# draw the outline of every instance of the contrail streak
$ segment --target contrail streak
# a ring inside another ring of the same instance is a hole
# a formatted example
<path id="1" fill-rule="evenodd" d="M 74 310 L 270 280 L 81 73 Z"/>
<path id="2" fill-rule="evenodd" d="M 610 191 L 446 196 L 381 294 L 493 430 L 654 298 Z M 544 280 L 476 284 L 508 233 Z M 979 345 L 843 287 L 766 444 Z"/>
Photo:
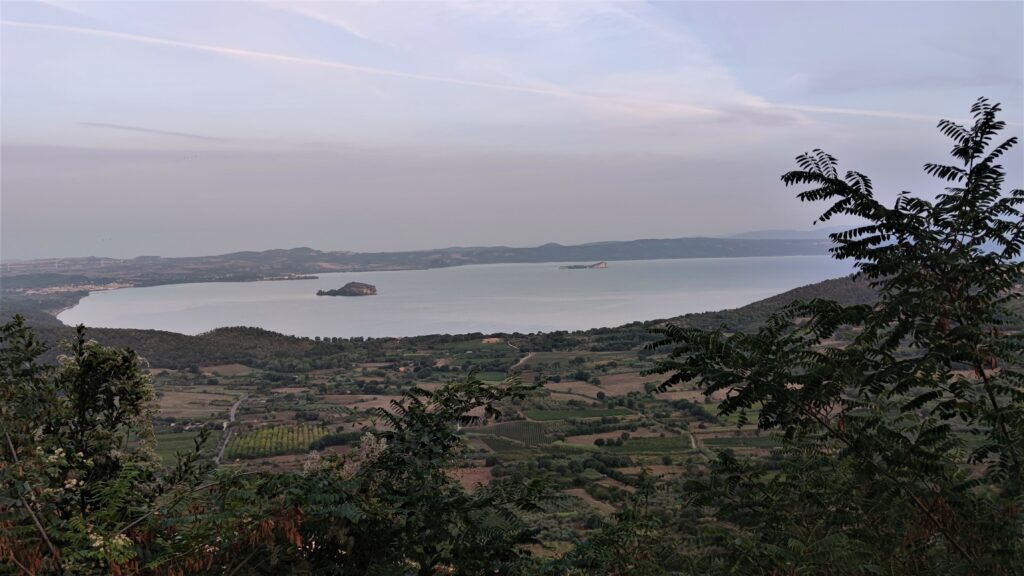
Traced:
<path id="1" fill-rule="evenodd" d="M 728 111 L 676 103 L 644 101 L 608 95 L 593 94 L 565 89 L 481 81 L 426 74 L 409 73 L 391 69 L 365 66 L 330 60 L 285 55 L 281 54 L 159 38 L 155 37 L 83 27 L 33 23 L 9 20 L 0 20 L 1 25 L 93 36 L 244 58 L 321 67 L 356 73 L 494 90 L 539 95 L 578 100 L 589 100 L 607 104 L 627 105 L 637 107 L 647 106 L 707 117 L 719 117 L 727 115 Z M 818 114 L 834 114 L 935 122 L 940 117 L 921 114 L 801 105 L 769 104 L 748 107 L 753 110 L 772 110 L 802 112 Z"/>
<path id="2" fill-rule="evenodd" d="M 208 141 L 231 142 L 231 139 L 189 133 L 125 125 L 100 122 L 80 122 L 79 124 L 88 126 L 112 129 L 147 133 Z"/>
<path id="3" fill-rule="evenodd" d="M 357 73 L 505 91 L 577 99 L 581 98 L 608 101 L 605 97 L 549 87 L 539 87 L 479 81 L 432 75 L 411 73 L 389 69 L 364 66 L 329 60 L 285 55 L 266 52 L 179 41 L 141 35 L 65 25 L 39 24 L 8 20 L 0 20 L 0 24 L 18 27 L 87 35 L 161 46 L 179 48 L 223 55 L 279 62 L 323 67 Z M 672 104 L 677 110 L 708 115 L 718 115 L 720 111 L 686 105 Z M 616 99 L 619 103 L 629 101 Z"/>

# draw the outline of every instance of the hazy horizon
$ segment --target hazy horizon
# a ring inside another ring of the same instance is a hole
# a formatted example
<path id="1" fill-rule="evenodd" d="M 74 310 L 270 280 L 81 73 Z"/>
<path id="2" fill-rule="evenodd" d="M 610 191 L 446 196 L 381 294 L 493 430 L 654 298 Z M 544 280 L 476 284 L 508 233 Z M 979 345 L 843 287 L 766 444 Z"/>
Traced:
<path id="1" fill-rule="evenodd" d="M 643 237 L 615 238 L 567 243 L 541 241 L 516 245 L 504 244 L 456 245 L 428 246 L 402 249 L 358 251 L 338 248 L 304 245 L 277 246 L 258 249 L 241 249 L 228 252 L 186 253 L 170 255 L 147 253 L 119 256 L 110 256 L 102 254 L 91 254 L 79 256 L 53 256 L 18 258 L 8 258 L 0 254 L 0 262 L 12 262 L 57 259 L 92 258 L 105 258 L 126 260 L 149 257 L 172 258 L 212 257 L 243 252 L 264 252 L 278 250 L 291 250 L 310 249 L 326 253 L 336 252 L 341 253 L 347 252 L 368 254 L 379 253 L 429 252 L 443 250 L 501 248 L 520 249 L 539 248 L 547 245 L 576 246 L 610 243 L 624 243 L 651 240 L 703 239 L 742 240 L 747 241 L 772 240 L 786 240 L 805 241 L 828 240 L 826 231 L 845 227 L 819 226 L 821 235 L 816 234 L 817 230 L 771 229 L 743 230 L 720 235 L 702 235 L 670 237 Z M 774 236 L 770 234 L 779 232 L 794 232 L 802 235 L 786 236 Z M 722 256 L 712 256 L 711 258 L 725 258 Z"/>
<path id="2" fill-rule="evenodd" d="M 48 1 L 2 3 L 2 166 L 0 255 L 4 260 L 76 256 L 201 255 L 291 247 L 373 252 L 464 246 L 571 244 L 623 239 L 717 236 L 762 229 L 809 229 L 821 206 L 802 204 L 778 180 L 798 154 L 819 147 L 840 158 L 842 168 L 864 171 L 887 201 L 902 189 L 930 195 L 942 184 L 922 174 L 921 165 L 948 157 L 949 142 L 934 128 L 939 118 L 963 119 L 979 95 L 1004 104 L 1008 135 L 1021 135 L 1024 118 L 1024 3 L 963 3 L 400 3 L 78 2 Z M 1022 158 L 1017 152 L 1005 159 L 1011 185 L 1021 180 Z"/>

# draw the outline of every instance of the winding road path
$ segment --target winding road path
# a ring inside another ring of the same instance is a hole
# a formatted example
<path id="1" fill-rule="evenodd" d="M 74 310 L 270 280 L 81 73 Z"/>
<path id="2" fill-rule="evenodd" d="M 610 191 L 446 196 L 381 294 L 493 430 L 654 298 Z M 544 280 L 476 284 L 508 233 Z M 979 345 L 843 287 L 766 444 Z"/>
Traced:
<path id="1" fill-rule="evenodd" d="M 533 355 L 534 357 L 534 352 L 529 352 L 515 364 L 511 368 L 511 370 L 515 370 L 526 364 Z"/>
<path id="2" fill-rule="evenodd" d="M 237 410 L 246 397 L 247 396 L 241 396 L 231 407 L 229 411 L 229 419 L 223 423 L 223 433 L 217 455 L 214 459 L 214 463 L 219 465 L 222 460 L 232 433 L 231 425 L 235 422 Z"/>

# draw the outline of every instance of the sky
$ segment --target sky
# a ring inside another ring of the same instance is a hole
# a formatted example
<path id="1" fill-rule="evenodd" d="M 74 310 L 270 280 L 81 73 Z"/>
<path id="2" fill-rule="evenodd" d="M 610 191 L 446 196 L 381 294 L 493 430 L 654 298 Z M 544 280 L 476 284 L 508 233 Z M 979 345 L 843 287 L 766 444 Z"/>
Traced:
<path id="1" fill-rule="evenodd" d="M 0 258 L 9 259 L 82 256 L 195 255 L 304 246 L 326 250 L 389 251 L 451 246 L 568 244 L 597 241 L 720 235 L 759 229 L 809 229 L 824 206 L 800 203 L 778 180 L 800 153 L 819 147 L 840 158 L 841 167 L 870 174 L 883 199 L 908 189 L 926 196 L 941 192 L 941 183 L 922 175 L 922 163 L 947 160 L 950 145 L 934 127 L 941 117 L 966 121 L 970 105 L 981 95 L 1003 104 L 1008 135 L 1021 135 L 1024 118 L 1024 2 L 412 2 L 1 1 L 0 9 Z M 1022 157 L 1020 148 L 1006 158 L 1010 185 L 1021 187 Z"/>

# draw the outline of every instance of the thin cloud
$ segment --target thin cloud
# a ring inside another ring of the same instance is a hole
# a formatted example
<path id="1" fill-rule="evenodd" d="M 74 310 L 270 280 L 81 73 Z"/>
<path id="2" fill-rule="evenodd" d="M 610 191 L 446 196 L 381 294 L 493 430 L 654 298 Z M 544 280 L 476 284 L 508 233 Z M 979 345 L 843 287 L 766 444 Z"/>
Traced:
<path id="1" fill-rule="evenodd" d="M 274 9 L 290 13 L 340 29 L 350 35 L 365 41 L 386 46 L 393 48 L 393 47 L 374 38 L 363 32 L 349 22 L 335 16 L 328 16 L 301 6 L 293 2 L 263 2 L 264 5 Z"/>
<path id="2" fill-rule="evenodd" d="M 335 61 L 287 55 L 165 39 L 156 37 L 73 26 L 32 23 L 8 20 L 0 20 L 0 24 L 18 27 L 79 34 L 161 46 L 172 47 L 236 57 L 258 59 L 284 63 L 308 65 L 378 76 L 399 78 L 446 84 L 572 99 L 587 98 L 601 100 L 602 98 L 568 90 L 534 86 L 506 84 L 404 72 L 390 69 L 358 65 Z M 711 109 L 682 105 L 672 105 L 674 109 L 704 115 L 715 115 L 720 113 Z"/>
<path id="3" fill-rule="evenodd" d="M 844 108 L 827 107 L 823 106 L 803 105 L 771 104 L 770 107 L 775 109 L 820 114 L 831 114 L 855 116 L 859 116 L 916 121 L 936 122 L 942 119 L 946 119 L 962 123 L 973 123 L 972 119 L 965 117 L 960 118 L 923 114 Z M 1008 126 L 1022 126 L 1024 123 L 1017 121 L 1005 121 Z"/>
<path id="4" fill-rule="evenodd" d="M 79 124 L 87 126 L 126 131 L 146 133 L 167 136 L 207 141 L 224 142 L 230 142 L 232 139 L 182 132 L 133 126 L 99 122 L 80 122 Z"/>
<path id="5" fill-rule="evenodd" d="M 830 107 L 807 105 L 771 104 L 772 108 L 783 110 L 788 110 L 802 112 L 824 114 L 832 114 L 856 116 L 867 116 L 871 117 L 917 121 L 937 122 L 941 117 L 932 115 L 871 110 Z"/>
<path id="6" fill-rule="evenodd" d="M 397 78 L 518 93 L 531 94 L 574 100 L 589 100 L 602 105 L 613 107 L 652 107 L 671 114 L 721 118 L 728 115 L 728 111 L 675 103 L 636 100 L 606 95 L 596 95 L 567 89 L 491 82 L 406 72 L 391 69 L 358 65 L 330 60 L 302 57 L 174 40 L 84 27 L 33 23 L 9 20 L 0 20 L 0 24 L 17 27 L 86 35 L 244 58 L 321 67 L 368 75 Z M 816 113 L 835 114 L 935 122 L 939 117 L 909 113 L 798 105 L 767 104 L 752 107 L 763 110 L 772 109 Z"/>
<path id="7" fill-rule="evenodd" d="M 37 3 L 53 8 L 71 13 L 82 16 L 89 16 L 86 12 L 78 8 L 65 3 L 52 0 L 36 0 Z"/>

